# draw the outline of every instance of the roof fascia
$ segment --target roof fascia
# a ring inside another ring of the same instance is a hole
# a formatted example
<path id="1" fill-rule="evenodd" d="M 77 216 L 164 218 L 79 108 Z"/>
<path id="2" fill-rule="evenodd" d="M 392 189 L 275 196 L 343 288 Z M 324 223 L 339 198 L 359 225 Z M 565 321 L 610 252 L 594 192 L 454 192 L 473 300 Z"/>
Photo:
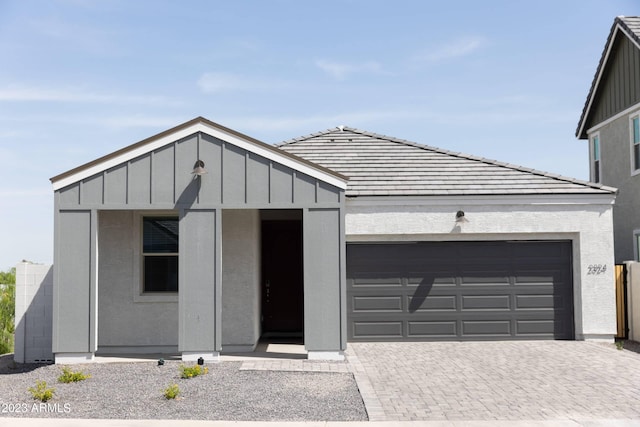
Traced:
<path id="1" fill-rule="evenodd" d="M 624 33 L 627 38 L 640 50 L 640 45 L 636 40 L 627 30 L 621 21 L 618 18 L 614 27 L 611 33 L 611 37 L 609 37 L 607 46 L 605 50 L 604 58 L 601 63 L 593 85 L 593 90 L 590 91 L 587 107 L 582 114 L 578 131 L 576 135 L 579 139 L 586 139 L 587 137 L 585 130 L 587 119 L 591 111 L 592 105 L 598 91 L 600 82 L 609 59 L 610 54 L 615 41 L 620 31 Z"/>
<path id="2" fill-rule="evenodd" d="M 579 194 L 575 195 L 569 194 L 547 195 L 507 195 L 485 196 L 476 195 L 448 196 L 369 196 L 351 197 L 347 196 L 346 201 L 347 206 L 421 206 L 427 205 L 432 206 L 446 206 L 463 204 L 474 206 L 503 205 L 613 205 L 617 195 L 613 193 L 605 193 L 601 194 Z"/>
<path id="3" fill-rule="evenodd" d="M 318 179 L 346 191 L 348 179 L 337 173 L 257 140 L 251 138 L 202 118 L 198 118 L 118 151 L 54 177 L 51 180 L 55 191 L 129 161 L 198 132 L 206 134 L 232 144 L 238 147 Z"/>

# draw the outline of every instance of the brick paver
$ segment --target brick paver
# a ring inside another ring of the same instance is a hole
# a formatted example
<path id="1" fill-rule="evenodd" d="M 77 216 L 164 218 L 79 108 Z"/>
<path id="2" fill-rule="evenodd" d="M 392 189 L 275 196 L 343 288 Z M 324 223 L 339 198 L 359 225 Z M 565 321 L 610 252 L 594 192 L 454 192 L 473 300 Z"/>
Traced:
<path id="1" fill-rule="evenodd" d="M 526 342 L 350 343 L 347 356 L 372 421 L 441 420 L 537 420 L 593 418 L 598 419 L 640 419 L 640 354 L 616 350 L 613 345 L 574 341 L 530 341 Z"/>

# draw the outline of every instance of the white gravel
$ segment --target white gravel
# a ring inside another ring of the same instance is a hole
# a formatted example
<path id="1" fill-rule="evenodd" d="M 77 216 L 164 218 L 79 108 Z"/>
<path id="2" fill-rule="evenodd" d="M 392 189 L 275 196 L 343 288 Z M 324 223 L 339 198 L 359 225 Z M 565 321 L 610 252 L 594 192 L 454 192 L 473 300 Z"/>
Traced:
<path id="1" fill-rule="evenodd" d="M 56 382 L 62 368 L 58 365 L 23 365 L 0 367 L 0 417 L 32 417 L 130 419 L 182 419 L 248 421 L 367 421 L 367 415 L 353 375 L 345 373 L 293 372 L 273 371 L 240 371 L 241 362 L 224 362 L 208 365 L 210 373 L 191 379 L 180 379 L 179 361 L 166 361 L 164 367 L 152 362 L 73 365 L 72 370 L 80 370 L 91 375 L 89 379 L 76 383 L 64 384 Z M 34 386 L 37 380 L 42 380 L 55 389 L 54 397 L 45 406 L 33 399 L 27 389 Z M 172 382 L 178 384 L 181 392 L 178 400 L 167 400 L 162 393 Z"/>

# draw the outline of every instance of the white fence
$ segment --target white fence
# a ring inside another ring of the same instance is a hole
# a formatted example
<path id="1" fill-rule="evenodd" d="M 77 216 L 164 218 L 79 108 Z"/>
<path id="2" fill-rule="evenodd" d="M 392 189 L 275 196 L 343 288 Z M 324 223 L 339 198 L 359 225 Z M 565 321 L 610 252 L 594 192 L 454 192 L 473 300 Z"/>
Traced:
<path id="1" fill-rule="evenodd" d="M 16 267 L 15 342 L 14 360 L 18 363 L 38 363 L 53 362 L 52 345 L 53 269 L 51 265 L 34 264 L 27 262 L 21 262 Z"/>

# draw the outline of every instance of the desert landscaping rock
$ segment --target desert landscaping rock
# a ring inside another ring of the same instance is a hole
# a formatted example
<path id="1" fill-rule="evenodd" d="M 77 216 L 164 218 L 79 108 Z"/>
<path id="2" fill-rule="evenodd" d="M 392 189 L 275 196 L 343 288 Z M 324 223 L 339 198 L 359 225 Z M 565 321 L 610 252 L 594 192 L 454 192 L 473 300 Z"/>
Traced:
<path id="1" fill-rule="evenodd" d="M 239 370 L 241 362 L 226 362 L 208 365 L 210 373 L 190 379 L 181 379 L 179 371 L 180 361 L 167 361 L 163 367 L 152 363 L 118 363 L 75 365 L 71 368 L 90 374 L 91 378 L 77 383 L 63 384 L 56 382 L 62 368 L 58 365 L 18 365 L 14 368 L 8 366 L 0 369 L 0 417 L 37 417 L 135 419 L 181 419 L 245 421 L 261 420 L 298 421 L 350 421 L 367 420 L 367 414 L 352 374 L 343 373 L 267 371 Z M 45 380 L 48 386 L 56 388 L 54 398 L 44 405 L 33 399 L 27 389 L 34 386 L 37 380 Z M 162 392 L 172 383 L 178 384 L 181 392 L 177 400 L 166 400 Z"/>

